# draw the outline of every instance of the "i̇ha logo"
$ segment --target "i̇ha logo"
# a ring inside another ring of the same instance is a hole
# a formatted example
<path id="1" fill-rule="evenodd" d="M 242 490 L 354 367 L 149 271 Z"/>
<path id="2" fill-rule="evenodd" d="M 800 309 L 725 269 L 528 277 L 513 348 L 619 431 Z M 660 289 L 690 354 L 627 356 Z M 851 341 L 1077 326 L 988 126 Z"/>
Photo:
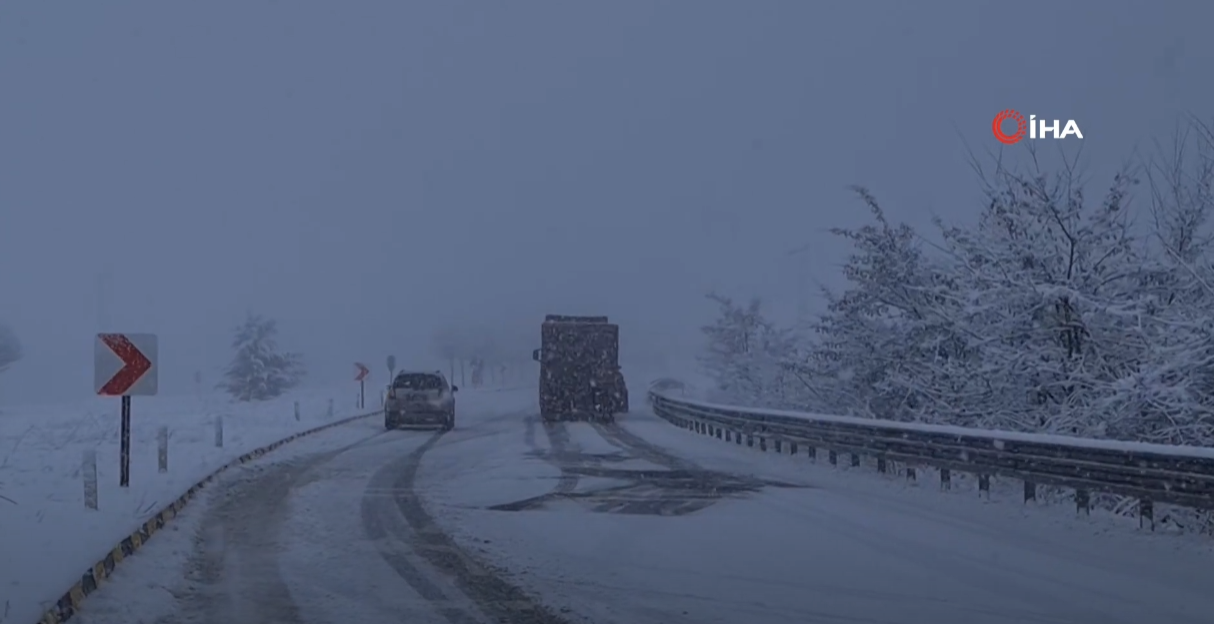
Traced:
<path id="1" fill-rule="evenodd" d="M 1050 126 L 1044 119 L 1036 119 L 1036 115 L 1030 115 L 1027 122 L 1023 114 L 1009 108 L 998 113 L 994 118 L 992 125 L 992 130 L 996 139 L 1002 143 L 1008 145 L 1014 144 L 1025 138 L 1026 133 L 1029 139 L 1042 139 L 1047 138 L 1047 132 L 1053 140 L 1063 139 L 1072 135 L 1079 139 L 1083 139 L 1082 133 L 1074 120 L 1066 120 L 1065 124 L 1055 118 Z M 1015 128 L 1011 133 L 1005 132 L 1005 122 L 1014 122 Z"/>

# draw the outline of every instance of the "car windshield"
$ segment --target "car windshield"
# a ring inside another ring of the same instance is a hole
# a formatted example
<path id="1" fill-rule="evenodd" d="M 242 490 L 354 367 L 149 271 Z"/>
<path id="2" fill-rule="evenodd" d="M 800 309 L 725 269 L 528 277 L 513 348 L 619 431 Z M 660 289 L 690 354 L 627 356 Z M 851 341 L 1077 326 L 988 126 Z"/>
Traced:
<path id="1" fill-rule="evenodd" d="M 443 390 L 444 384 L 441 378 L 435 375 L 425 374 L 407 374 L 397 376 L 393 383 L 393 387 L 398 389 L 419 390 Z"/>

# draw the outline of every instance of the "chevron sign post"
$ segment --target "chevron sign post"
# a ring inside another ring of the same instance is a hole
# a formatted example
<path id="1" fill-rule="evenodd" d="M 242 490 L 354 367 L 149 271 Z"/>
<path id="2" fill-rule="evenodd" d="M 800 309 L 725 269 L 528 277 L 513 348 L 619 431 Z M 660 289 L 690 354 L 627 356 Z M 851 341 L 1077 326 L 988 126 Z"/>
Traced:
<path id="1" fill-rule="evenodd" d="M 121 396 L 120 465 L 120 487 L 129 487 L 130 463 L 131 395 L 154 396 L 158 390 L 158 337 L 153 334 L 102 333 L 96 336 L 94 353 L 95 359 L 95 392 L 101 396 Z"/>
<path id="2" fill-rule="evenodd" d="M 357 370 L 355 380 L 359 382 L 360 386 L 359 405 L 359 409 L 365 409 L 365 380 L 370 376 L 370 369 L 364 364 L 360 362 L 355 362 L 356 372 Z"/>

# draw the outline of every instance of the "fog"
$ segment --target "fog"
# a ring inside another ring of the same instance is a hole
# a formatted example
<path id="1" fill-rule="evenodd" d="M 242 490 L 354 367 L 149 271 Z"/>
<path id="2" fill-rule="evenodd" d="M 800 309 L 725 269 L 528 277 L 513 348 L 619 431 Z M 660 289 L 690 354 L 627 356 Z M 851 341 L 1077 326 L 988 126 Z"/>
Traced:
<path id="1" fill-rule="evenodd" d="M 23 341 L 26 357 L 0 376 L 0 403 L 71 400 L 91 394 L 93 334 L 99 330 L 159 333 L 161 393 L 189 392 L 197 370 L 212 384 L 229 357 L 230 330 L 251 309 L 279 320 L 282 346 L 306 354 L 312 384 L 349 379 L 356 359 L 378 365 L 387 353 L 419 366 L 434 362 L 431 335 L 447 327 L 499 332 L 527 351 L 544 313 L 608 314 L 621 323 L 626 357 L 664 367 L 697 349 L 697 328 L 714 313 L 705 292 L 764 297 L 781 315 L 815 303 L 816 282 L 837 286 L 845 247 L 825 230 L 861 222 L 867 215 L 845 187 L 858 183 L 872 187 L 893 218 L 925 226 L 933 214 L 963 220 L 981 203 L 967 154 L 995 151 L 990 119 L 1003 108 L 1079 122 L 1083 160 L 1096 191 L 1132 153 L 1171 131 L 1180 115 L 1209 113 L 1214 45 L 1205 32 L 1214 10 L 1199 2 L 1003 3 L 976 1 L 823 3 L 795 0 L 539 2 L 368 1 L 46 2 L 8 0 L 0 5 L 0 317 Z"/>

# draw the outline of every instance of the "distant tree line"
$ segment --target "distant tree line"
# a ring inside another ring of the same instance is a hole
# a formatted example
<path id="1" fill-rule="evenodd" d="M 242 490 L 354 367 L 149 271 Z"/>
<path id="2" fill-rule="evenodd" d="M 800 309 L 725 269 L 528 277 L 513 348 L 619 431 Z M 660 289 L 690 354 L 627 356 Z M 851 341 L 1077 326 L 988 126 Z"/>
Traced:
<path id="1" fill-rule="evenodd" d="M 530 364 L 531 345 L 514 328 L 504 327 L 457 326 L 453 325 L 439 330 L 432 336 L 432 352 L 443 365 L 450 379 L 458 385 L 474 387 L 512 383 L 534 372 Z M 535 332 L 538 338 L 538 323 Z"/>
<path id="2" fill-rule="evenodd" d="M 277 322 L 259 314 L 249 313 L 244 321 L 233 329 L 232 347 L 234 352 L 231 362 L 225 370 L 223 381 L 217 386 L 239 401 L 258 401 L 274 398 L 297 386 L 305 376 L 305 368 L 301 354 L 281 351 L 277 343 Z M 4 372 L 24 357 L 22 344 L 10 326 L 0 322 L 0 373 Z"/>

